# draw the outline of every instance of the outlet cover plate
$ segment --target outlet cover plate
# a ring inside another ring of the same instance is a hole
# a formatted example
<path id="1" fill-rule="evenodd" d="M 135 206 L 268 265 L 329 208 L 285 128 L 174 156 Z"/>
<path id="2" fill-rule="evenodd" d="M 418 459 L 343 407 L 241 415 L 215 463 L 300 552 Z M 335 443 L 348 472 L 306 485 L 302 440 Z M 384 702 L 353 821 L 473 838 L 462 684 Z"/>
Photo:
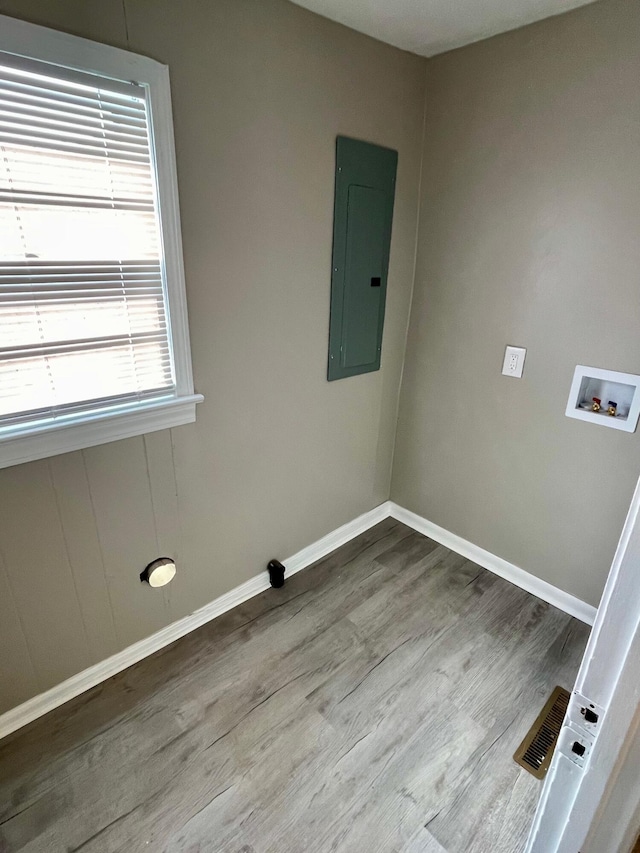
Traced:
<path id="1" fill-rule="evenodd" d="M 515 378 L 521 378 L 523 374 L 524 363 L 526 354 L 526 348 L 511 346 L 506 346 L 502 370 L 502 374 L 508 376 Z"/>

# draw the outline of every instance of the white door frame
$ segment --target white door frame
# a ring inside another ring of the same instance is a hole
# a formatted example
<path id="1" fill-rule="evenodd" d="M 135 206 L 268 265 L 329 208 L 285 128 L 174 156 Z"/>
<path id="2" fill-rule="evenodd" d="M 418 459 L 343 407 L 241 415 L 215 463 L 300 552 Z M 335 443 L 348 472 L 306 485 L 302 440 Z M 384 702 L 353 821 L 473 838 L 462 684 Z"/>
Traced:
<path id="1" fill-rule="evenodd" d="M 614 853 L 629 853 L 640 834 L 640 787 L 638 777 L 638 769 L 640 765 L 640 715 L 636 715 L 635 724 L 622 750 L 623 754 L 597 812 L 587 839 L 582 849 L 582 853 L 600 853 L 604 850 L 610 850 Z"/>
<path id="2" fill-rule="evenodd" d="M 640 480 L 636 487 L 572 696 L 549 772 L 546 779 L 525 853 L 588 853 L 587 837 L 606 812 L 606 807 L 624 777 L 625 759 L 636 740 L 640 705 Z M 611 846 L 599 853 L 617 853 L 623 841 L 615 842 L 612 835 Z M 597 721 L 590 722 L 584 717 L 587 710 L 591 712 L 597 716 Z M 618 827 L 620 839 L 628 836 L 628 827 Z M 637 815 L 640 791 L 637 800 L 631 811 Z M 585 752 L 579 756 L 574 750 L 575 743 L 579 752 Z"/>

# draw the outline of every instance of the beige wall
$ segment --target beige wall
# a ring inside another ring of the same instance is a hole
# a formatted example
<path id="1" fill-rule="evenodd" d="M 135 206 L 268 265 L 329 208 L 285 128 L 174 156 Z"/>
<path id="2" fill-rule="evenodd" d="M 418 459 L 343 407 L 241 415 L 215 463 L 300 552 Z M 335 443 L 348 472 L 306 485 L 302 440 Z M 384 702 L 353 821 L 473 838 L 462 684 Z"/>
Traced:
<path id="1" fill-rule="evenodd" d="M 0 0 L 0 11 L 151 55 L 171 68 L 187 284 L 196 388 L 206 395 L 196 424 L 0 471 L 0 713 L 187 614 L 256 574 L 271 556 L 285 557 L 389 497 L 397 404 L 412 283 L 421 157 L 423 170 L 416 279 L 393 470 L 393 500 L 593 604 L 597 603 L 640 466 L 640 438 L 565 418 L 563 409 L 577 362 L 640 373 L 640 5 L 634 0 L 608 0 L 428 61 L 402 53 L 279 0 L 125 0 L 97 0 Z M 335 137 L 339 132 L 397 148 L 400 154 L 382 371 L 331 384 L 326 379 Z M 166 591 L 152 591 L 137 579 L 147 561 L 164 554 L 176 555 L 180 573 Z M 528 347 L 525 375 L 521 382 L 499 375 L 506 343 Z"/>
<path id="2" fill-rule="evenodd" d="M 637 0 L 608 0 L 436 58 L 428 63 L 424 167 L 418 261 L 394 466 L 392 498 L 406 507 L 593 604 L 597 604 L 640 468 L 640 434 L 626 434 L 564 417 L 573 371 L 577 363 L 640 373 L 640 8 Z M 499 375 L 506 343 L 528 347 L 524 378 L 519 381 Z"/>
<path id="3" fill-rule="evenodd" d="M 170 65 L 172 83 L 185 260 L 196 389 L 205 395 L 196 424 L 0 471 L 0 711 L 5 710 L 196 609 L 256 574 L 272 556 L 285 557 L 388 498 L 398 392 L 413 275 L 425 61 L 381 44 L 280 0 L 126 0 L 127 21 L 121 0 L 0 0 L 0 11 L 147 54 Z M 339 132 L 399 149 L 399 167 L 381 372 L 333 383 L 326 382 L 335 138 Z M 162 554 L 176 555 L 180 573 L 164 593 L 141 585 L 138 575 L 148 561 Z"/>

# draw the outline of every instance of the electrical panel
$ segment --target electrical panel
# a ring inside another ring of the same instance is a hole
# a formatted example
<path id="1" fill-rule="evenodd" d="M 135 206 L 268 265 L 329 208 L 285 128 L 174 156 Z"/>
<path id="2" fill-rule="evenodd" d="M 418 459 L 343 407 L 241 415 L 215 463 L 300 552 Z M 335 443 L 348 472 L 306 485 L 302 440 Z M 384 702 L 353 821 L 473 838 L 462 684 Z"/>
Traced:
<path id="1" fill-rule="evenodd" d="M 335 198 L 328 379 L 334 380 L 378 370 L 380 366 L 397 164 L 397 151 L 345 137 L 338 137 L 336 148 Z"/>

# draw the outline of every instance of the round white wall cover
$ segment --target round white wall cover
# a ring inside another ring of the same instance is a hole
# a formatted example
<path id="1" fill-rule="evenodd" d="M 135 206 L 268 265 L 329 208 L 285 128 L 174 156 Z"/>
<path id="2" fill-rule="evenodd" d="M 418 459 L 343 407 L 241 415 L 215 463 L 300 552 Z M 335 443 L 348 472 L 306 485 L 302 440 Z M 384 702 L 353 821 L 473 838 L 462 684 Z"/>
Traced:
<path id="1" fill-rule="evenodd" d="M 140 576 L 142 581 L 148 582 L 150 586 L 155 588 L 164 586 L 170 582 L 174 577 L 177 570 L 174 561 L 170 558 L 159 558 L 148 565 Z"/>

